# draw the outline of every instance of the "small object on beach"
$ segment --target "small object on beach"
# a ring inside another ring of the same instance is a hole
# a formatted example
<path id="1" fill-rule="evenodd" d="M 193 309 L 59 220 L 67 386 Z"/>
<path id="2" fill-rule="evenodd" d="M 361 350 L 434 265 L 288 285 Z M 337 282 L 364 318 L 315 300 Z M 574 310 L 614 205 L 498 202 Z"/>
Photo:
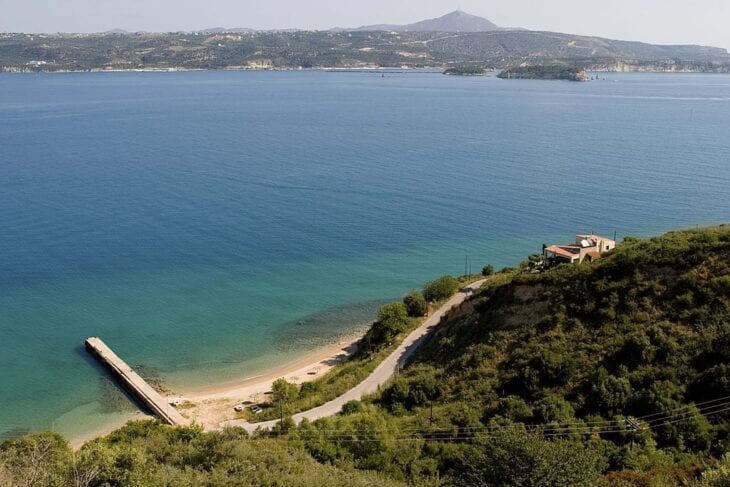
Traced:
<path id="1" fill-rule="evenodd" d="M 250 408 L 251 411 L 255 414 L 260 414 L 263 410 L 260 406 L 256 405 L 252 405 Z"/>
<path id="2" fill-rule="evenodd" d="M 174 407 L 178 407 L 181 403 L 182 402 L 181 399 L 177 398 L 170 401 L 169 404 Z"/>
<path id="3" fill-rule="evenodd" d="M 242 403 L 240 403 L 236 405 L 232 408 L 237 412 L 241 412 L 245 409 L 245 405 Z"/>

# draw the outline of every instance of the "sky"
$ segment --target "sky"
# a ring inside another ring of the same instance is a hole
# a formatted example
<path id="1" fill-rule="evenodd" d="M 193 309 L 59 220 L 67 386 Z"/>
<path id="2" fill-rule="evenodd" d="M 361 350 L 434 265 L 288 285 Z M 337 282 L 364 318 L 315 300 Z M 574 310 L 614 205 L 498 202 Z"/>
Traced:
<path id="1" fill-rule="evenodd" d="M 323 30 L 336 26 L 347 27 L 381 23 L 407 23 L 439 16 L 457 9 L 487 18 L 499 25 L 667 44 L 684 43 L 711 45 L 730 49 L 730 0 L 356 0 L 58 0 L 0 0 L 0 32 L 97 32 L 119 28 L 127 30 L 166 31 L 192 30 L 216 27 L 249 27 L 258 29 L 295 28 Z"/>

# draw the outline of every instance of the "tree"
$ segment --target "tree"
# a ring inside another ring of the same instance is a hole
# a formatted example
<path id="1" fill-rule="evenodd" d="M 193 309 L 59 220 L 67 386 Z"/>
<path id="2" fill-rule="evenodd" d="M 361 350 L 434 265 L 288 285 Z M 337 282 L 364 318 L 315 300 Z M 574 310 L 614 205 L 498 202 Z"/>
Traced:
<path id="1" fill-rule="evenodd" d="M 273 382 L 272 387 L 272 391 L 274 402 L 279 408 L 282 423 L 281 426 L 282 429 L 287 429 L 284 423 L 284 414 L 286 405 L 298 397 L 299 390 L 298 385 L 287 382 L 285 379 L 281 378 Z"/>
<path id="2" fill-rule="evenodd" d="M 427 313 L 428 309 L 428 305 L 426 301 L 421 292 L 415 290 L 403 298 L 403 302 L 406 307 L 408 316 L 415 317 L 419 317 L 423 316 Z"/>
<path id="3" fill-rule="evenodd" d="M 399 331 L 407 324 L 408 318 L 408 313 L 405 304 L 398 302 L 394 302 L 382 305 L 378 312 L 378 321 L 386 324 Z"/>
<path id="4" fill-rule="evenodd" d="M 17 439 L 8 440 L 0 444 L 0 480 L 11 479 L 10 485 L 45 486 L 60 486 L 65 484 L 65 469 L 68 464 L 71 454 L 71 450 L 66 440 L 56 433 L 40 433 Z"/>
<path id="5" fill-rule="evenodd" d="M 279 402 L 287 403 L 297 398 L 298 394 L 298 387 L 296 384 L 290 383 L 283 378 L 281 378 L 274 381 L 272 385 L 272 390 L 274 401 Z"/>
<path id="6" fill-rule="evenodd" d="M 490 264 L 486 264 L 482 269 L 482 275 L 485 276 L 489 276 L 493 274 L 494 272 L 494 267 Z"/>
<path id="7" fill-rule="evenodd" d="M 358 348 L 358 354 L 370 354 L 379 350 L 384 346 L 391 343 L 396 336 L 405 330 L 408 324 L 408 315 L 406 307 L 402 302 L 393 302 L 381 306 L 378 312 L 378 319 L 370 328 L 362 339 Z"/>
<path id="8" fill-rule="evenodd" d="M 445 299 L 449 297 L 457 291 L 459 287 L 459 283 L 457 279 L 451 276 L 444 276 L 442 277 L 430 282 L 425 285 L 423 294 L 425 299 L 430 302 L 433 302 Z"/>

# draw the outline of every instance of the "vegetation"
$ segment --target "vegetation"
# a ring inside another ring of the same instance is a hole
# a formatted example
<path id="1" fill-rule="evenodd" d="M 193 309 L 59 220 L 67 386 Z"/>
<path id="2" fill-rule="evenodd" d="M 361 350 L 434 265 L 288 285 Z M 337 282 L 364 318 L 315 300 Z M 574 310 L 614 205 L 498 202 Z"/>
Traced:
<path id="1" fill-rule="evenodd" d="M 458 67 L 449 68 L 444 71 L 444 74 L 448 75 L 465 76 L 481 76 L 486 74 L 486 69 L 480 67 L 472 66 L 460 66 Z"/>
<path id="2" fill-rule="evenodd" d="M 491 276 L 493 273 L 494 275 L 494 268 L 491 264 L 487 264 L 482 268 L 482 270 L 481 272 L 483 276 Z"/>
<path id="3" fill-rule="evenodd" d="M 532 66 L 520 66 L 507 69 L 501 72 L 498 77 L 504 79 L 532 79 L 553 80 L 586 81 L 589 79 L 585 69 L 572 66 L 558 65 L 534 65 Z"/>
<path id="4" fill-rule="evenodd" d="M 415 290 L 403 298 L 403 303 L 405 306 L 409 317 L 421 317 L 428 313 L 428 304 L 420 291 Z"/>
<path id="5" fill-rule="evenodd" d="M 371 397 L 347 403 L 340 415 L 251 439 L 237 429 L 202 434 L 198 428 L 171 428 L 152 423 L 134 423 L 73 453 L 56 435 L 44 434 L 6 442 L 0 448 L 0 484 L 43 485 L 309 485 L 375 484 L 560 486 L 564 485 L 713 487 L 729 485 L 730 475 L 730 226 L 675 232 L 644 241 L 629 238 L 598 262 L 559 266 L 539 274 L 526 268 L 494 275 L 475 297 L 449 314 L 435 336 L 388 386 Z M 379 321 L 397 322 L 404 317 L 404 305 L 381 309 Z M 360 366 L 369 362 L 357 357 L 351 362 Z M 76 480 L 93 477 L 87 484 Z"/>
<path id="6" fill-rule="evenodd" d="M 227 32 L 203 33 L 197 32 L 113 34 L 22 34 L 0 33 L 0 71 L 64 71 L 158 69 L 281 69 L 347 67 L 408 67 L 485 66 L 491 69 L 502 69 L 526 60 L 543 65 L 561 63 L 603 70 L 630 69 L 666 71 L 730 72 L 730 57 L 724 49 L 695 46 L 661 46 L 573 36 L 568 34 L 522 31 L 499 31 L 483 33 L 464 33 L 448 36 L 435 32 L 299 32 Z M 456 67 L 457 72 L 469 69 Z"/>
<path id="7" fill-rule="evenodd" d="M 455 278 L 451 276 L 444 276 L 440 278 L 430 282 L 425 285 L 423 295 L 426 300 L 430 302 L 434 302 L 446 299 L 457 291 L 459 287 L 459 281 Z"/>
<path id="8" fill-rule="evenodd" d="M 381 474 L 355 471 L 348 465 L 337 467 L 319 463 L 300 449 L 291 447 L 285 442 L 272 439 L 249 440 L 242 429 L 227 429 L 220 432 L 203 433 L 198 427 L 173 428 L 149 421 L 132 422 L 107 437 L 90 442 L 77 452 L 73 452 L 65 440 L 56 434 L 46 433 L 5 442 L 0 450 L 0 485 L 49 487 L 72 486 L 161 486 L 304 486 L 318 487 L 322 485 L 398 485 Z"/>
<path id="9" fill-rule="evenodd" d="M 380 307 L 378 314 L 378 320 L 373 324 L 359 343 L 355 355 L 317 380 L 303 383 L 296 391 L 290 390 L 284 406 L 275 399 L 273 407 L 265 408 L 261 414 L 253 415 L 245 412 L 248 421 L 257 422 L 280 418 L 282 414 L 286 416 L 318 406 L 342 394 L 363 380 L 396 348 L 409 332 L 418 327 L 428 310 L 428 304 L 420 291 L 413 291 L 400 302 L 391 302 Z M 444 295 L 446 299 L 458 289 L 458 281 L 454 279 L 457 284 L 451 293 Z M 441 302 L 439 301 L 433 304 L 440 307 Z M 297 388 L 295 384 L 288 385 Z"/>

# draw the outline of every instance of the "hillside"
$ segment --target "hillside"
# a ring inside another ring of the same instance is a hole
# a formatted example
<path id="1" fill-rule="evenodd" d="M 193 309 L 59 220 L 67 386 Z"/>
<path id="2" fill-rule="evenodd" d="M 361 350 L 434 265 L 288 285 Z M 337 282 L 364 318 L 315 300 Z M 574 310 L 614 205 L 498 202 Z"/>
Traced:
<path id="1" fill-rule="evenodd" d="M 566 63 L 588 69 L 624 71 L 691 71 L 730 72 L 730 55 L 723 49 L 699 46 L 666 46 L 546 32 L 500 31 L 455 33 L 433 32 L 273 32 L 86 34 L 0 34 L 0 71 L 130 70 L 135 69 L 273 69 L 308 68 L 447 67 L 473 65 L 483 68 L 500 69 L 521 64 L 553 64 Z"/>
<path id="2" fill-rule="evenodd" d="M 391 384 L 369 399 L 346 404 L 341 415 L 294 427 L 287 421 L 282 430 L 250 440 L 241 429 L 206 434 L 195 428 L 174 429 L 151 423 L 136 423 L 89 444 L 75 457 L 56 435 L 39 435 L 0 445 L 0 484 L 9 479 L 37 479 L 29 485 L 70 485 L 73 478 L 91 479 L 75 485 L 344 485 L 509 485 L 532 486 L 592 485 L 716 487 L 730 485 L 730 225 L 671 233 L 644 241 L 629 238 L 600 261 L 534 272 L 529 263 L 492 275 L 486 285 L 470 300 L 447 316 L 435 335 Z M 286 386 L 289 401 L 305 391 Z"/>

